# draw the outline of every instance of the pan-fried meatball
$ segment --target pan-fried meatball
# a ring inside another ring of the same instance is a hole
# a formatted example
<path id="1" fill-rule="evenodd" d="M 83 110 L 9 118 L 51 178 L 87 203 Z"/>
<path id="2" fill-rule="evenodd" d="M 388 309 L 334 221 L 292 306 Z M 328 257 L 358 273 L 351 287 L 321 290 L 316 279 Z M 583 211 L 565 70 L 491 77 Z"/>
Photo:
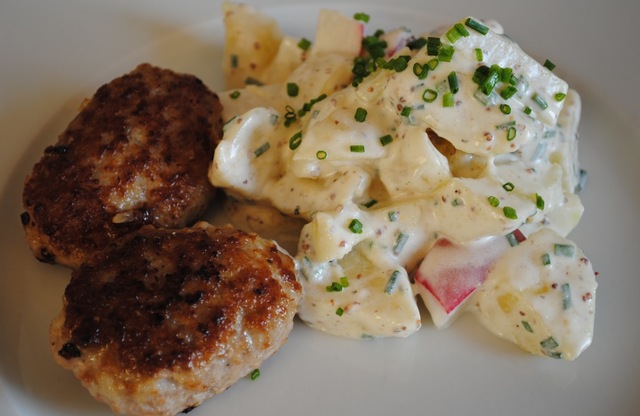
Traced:
<path id="1" fill-rule="evenodd" d="M 202 222 L 192 227 L 179 230 L 157 229 L 147 225 L 111 244 L 75 271 L 65 292 L 63 310 L 52 322 L 50 332 L 52 351 L 58 363 L 73 372 L 94 397 L 109 404 L 115 412 L 136 415 L 172 415 L 198 405 L 207 398 L 222 391 L 258 367 L 287 340 L 301 295 L 301 287 L 296 279 L 294 261 L 273 242 L 229 227 L 218 228 Z"/>
<path id="2" fill-rule="evenodd" d="M 43 156 L 26 179 L 23 194 L 24 211 L 21 217 L 28 243 L 38 260 L 77 268 L 83 260 L 116 238 L 138 229 L 145 224 L 173 228 L 183 227 L 200 219 L 215 193 L 207 178 L 208 166 L 215 147 L 222 135 L 221 107 L 217 96 L 194 76 L 180 74 L 143 63 L 131 72 L 100 87 L 59 137 L 57 143 L 46 148 Z"/>

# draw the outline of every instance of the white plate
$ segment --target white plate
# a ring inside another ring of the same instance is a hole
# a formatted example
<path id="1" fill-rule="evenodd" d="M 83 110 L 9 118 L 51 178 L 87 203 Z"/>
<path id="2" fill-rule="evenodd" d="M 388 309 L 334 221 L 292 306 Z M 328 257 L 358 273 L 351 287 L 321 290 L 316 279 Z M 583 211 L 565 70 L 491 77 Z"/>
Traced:
<path id="1" fill-rule="evenodd" d="M 367 342 L 346 340 L 316 332 L 298 323 L 285 347 L 263 365 L 261 377 L 255 381 L 243 380 L 190 414 L 381 415 L 421 412 L 426 414 L 633 415 L 640 407 L 640 361 L 636 354 L 640 339 L 640 224 L 638 220 L 640 165 L 639 84 L 636 72 L 640 64 L 635 20 L 640 14 L 640 3 L 633 0 L 581 1 L 536 0 L 516 5 L 514 1 L 428 1 L 416 0 L 372 1 L 358 5 L 333 2 L 254 1 L 278 19 L 287 32 L 311 37 L 320 3 L 351 13 L 364 10 L 372 15 L 371 30 L 405 24 L 418 32 L 468 15 L 496 18 L 509 34 L 537 59 L 549 58 L 558 65 L 556 71 L 583 94 L 584 106 L 580 146 L 582 166 L 589 171 L 589 183 L 582 197 L 587 212 L 571 237 L 587 252 L 599 274 L 595 343 L 573 363 L 529 356 L 513 346 L 490 335 L 469 315 L 444 332 L 435 330 L 427 319 L 420 332 L 408 338 Z M 70 274 L 66 269 L 38 263 L 27 250 L 19 220 L 23 178 L 76 112 L 78 104 L 101 84 L 132 69 L 141 60 L 196 74 L 215 90 L 221 89 L 220 64 L 222 37 L 220 1 L 204 0 L 180 1 L 7 1 L 0 5 L 0 215 L 1 222 L 0 241 L 0 412 L 4 415 L 109 415 L 108 407 L 93 400 L 70 373 L 56 366 L 48 351 L 48 323 L 60 307 L 61 296 Z"/>

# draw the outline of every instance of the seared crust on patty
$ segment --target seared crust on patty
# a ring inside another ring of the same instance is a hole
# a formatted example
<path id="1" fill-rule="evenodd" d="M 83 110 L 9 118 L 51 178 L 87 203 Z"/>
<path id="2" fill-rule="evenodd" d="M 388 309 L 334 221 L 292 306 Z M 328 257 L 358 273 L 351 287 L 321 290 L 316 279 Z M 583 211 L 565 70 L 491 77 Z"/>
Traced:
<path id="1" fill-rule="evenodd" d="M 291 329 L 301 293 L 292 258 L 280 250 L 275 243 L 229 227 L 217 228 L 204 222 L 191 228 L 172 230 L 145 227 L 111 244 L 74 272 L 65 293 L 63 311 L 53 320 L 50 331 L 52 352 L 60 365 L 71 370 L 98 400 L 107 402 L 116 413 L 171 415 L 200 404 L 205 399 L 224 390 L 256 368 L 285 342 Z"/>
<path id="2" fill-rule="evenodd" d="M 215 146 L 222 137 L 221 106 L 217 96 L 194 76 L 179 74 L 143 63 L 129 73 L 101 86 L 59 137 L 57 143 L 46 148 L 43 156 L 26 179 L 23 194 L 24 212 L 21 217 L 29 245 L 39 260 L 77 268 L 83 260 L 116 238 L 131 232 L 146 224 L 152 224 L 158 227 L 178 228 L 192 223 L 202 216 L 215 193 L 207 178 L 207 171 Z"/>

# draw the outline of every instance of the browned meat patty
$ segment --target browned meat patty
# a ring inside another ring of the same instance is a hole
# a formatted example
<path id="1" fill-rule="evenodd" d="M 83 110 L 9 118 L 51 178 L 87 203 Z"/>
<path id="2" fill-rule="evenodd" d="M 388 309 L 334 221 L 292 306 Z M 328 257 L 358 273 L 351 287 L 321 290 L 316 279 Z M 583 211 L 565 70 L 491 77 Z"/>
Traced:
<path id="1" fill-rule="evenodd" d="M 173 230 L 144 227 L 110 245 L 74 272 L 65 293 L 63 310 L 52 322 L 50 332 L 52 351 L 57 362 L 74 373 L 94 397 L 109 404 L 115 412 L 136 415 L 172 415 L 199 405 L 205 399 L 224 390 L 257 367 L 287 340 L 301 296 L 301 287 L 296 279 L 294 261 L 272 242 L 228 227 L 218 228 L 202 222 L 189 229 Z"/>
<path id="2" fill-rule="evenodd" d="M 215 146 L 222 137 L 221 106 L 216 95 L 194 76 L 178 74 L 143 63 L 131 72 L 100 87 L 59 137 L 57 143 L 46 148 L 43 156 L 26 179 L 23 194 L 24 212 L 21 217 L 28 243 L 39 260 L 77 268 L 85 258 L 118 237 L 150 224 L 160 227 L 176 228 L 191 224 L 203 214 L 215 193 L 207 178 L 207 171 Z"/>

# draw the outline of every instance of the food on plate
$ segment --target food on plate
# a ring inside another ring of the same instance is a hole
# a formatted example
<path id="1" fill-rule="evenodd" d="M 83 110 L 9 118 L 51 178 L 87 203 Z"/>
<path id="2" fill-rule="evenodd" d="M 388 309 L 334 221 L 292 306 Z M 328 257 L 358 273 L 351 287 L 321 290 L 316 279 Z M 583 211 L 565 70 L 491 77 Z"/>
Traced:
<path id="1" fill-rule="evenodd" d="M 193 223 L 202 216 L 214 195 L 214 190 L 207 178 L 210 155 L 222 135 L 221 108 L 217 95 L 212 92 L 196 77 L 142 63 L 131 72 L 100 87 L 92 98 L 84 103 L 79 113 L 59 137 L 57 143 L 46 148 L 43 156 L 25 182 L 23 194 L 24 212 L 21 217 L 28 243 L 37 258 L 42 261 L 77 268 L 85 260 L 114 239 L 150 224 L 160 227 L 179 228 Z"/>
<path id="2" fill-rule="evenodd" d="M 138 415 L 173 415 L 197 406 L 209 397 L 222 391 L 257 368 L 285 342 L 293 325 L 293 320 L 302 292 L 297 281 L 293 259 L 272 242 L 229 227 L 217 227 L 201 222 L 190 228 L 171 230 L 146 226 L 113 242 L 74 271 L 64 295 L 63 308 L 50 327 L 51 348 L 56 361 L 75 375 L 96 399 L 107 403 L 115 412 Z"/>
<path id="3" fill-rule="evenodd" d="M 592 342 L 595 305 L 596 276 L 583 253 L 565 237 L 577 224 L 584 210 L 577 193 L 584 178 L 577 156 L 580 95 L 555 74 L 552 61 L 538 62 L 507 37 L 499 24 L 467 16 L 440 31 L 417 36 L 407 28 L 367 33 L 369 16 L 361 12 L 351 18 L 329 11 L 321 11 L 314 41 L 282 35 L 274 21 L 248 6 L 225 4 L 225 26 L 228 34 L 224 64 L 229 90 L 220 94 L 225 122 L 223 139 L 216 148 L 209 174 L 211 182 L 235 200 L 236 210 L 246 201 L 253 214 L 261 203 L 271 217 L 273 208 L 296 221 L 303 221 L 296 257 L 305 296 L 297 313 L 311 327 L 341 336 L 363 338 L 410 335 L 422 326 L 416 297 L 423 299 L 436 327 L 447 327 L 464 312 L 473 312 L 488 329 L 534 354 L 573 360 Z M 246 45 L 269 44 L 269 48 L 236 48 L 239 38 Z"/>

